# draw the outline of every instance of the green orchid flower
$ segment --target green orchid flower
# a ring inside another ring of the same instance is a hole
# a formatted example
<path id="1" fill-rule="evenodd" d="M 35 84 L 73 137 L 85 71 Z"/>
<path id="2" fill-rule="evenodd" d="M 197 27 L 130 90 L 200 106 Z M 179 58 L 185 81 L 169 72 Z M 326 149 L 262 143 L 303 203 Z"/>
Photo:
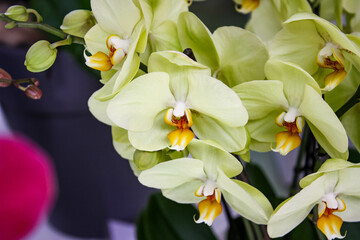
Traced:
<path id="1" fill-rule="evenodd" d="M 316 78 L 323 92 L 331 91 L 342 81 L 353 66 L 360 70 L 360 50 L 352 41 L 335 26 L 329 22 L 313 14 L 305 13 L 300 13 L 294 15 L 284 23 L 284 29 L 279 32 L 275 37 L 270 46 L 270 54 L 271 58 L 294 63 L 300 66 Z"/>
<path id="2" fill-rule="evenodd" d="M 187 12 L 180 14 L 178 21 L 178 30 L 180 42 L 183 49 L 191 48 L 198 62 L 210 68 L 212 76 L 222 81 L 230 87 L 232 87 L 240 83 L 256 79 L 264 79 L 264 65 L 268 58 L 268 53 L 265 46 L 257 36 L 243 29 L 236 27 L 220 27 L 212 34 L 202 22 L 192 13 Z"/>
<path id="3" fill-rule="evenodd" d="M 315 80 L 306 72 L 296 65 L 275 60 L 269 60 L 265 67 L 266 76 L 270 80 L 261 80 L 248 82 L 235 86 L 233 89 L 239 96 L 242 100 L 249 113 L 249 120 L 247 127 L 250 133 L 252 139 L 250 147 L 257 151 L 268 151 L 271 149 L 284 155 L 291 151 L 300 145 L 301 141 L 300 134 L 306 121 L 315 137 L 319 143 L 331 157 L 340 157 L 347 160 L 348 154 L 348 141 L 346 133 L 341 123 L 331 108 L 322 98 L 320 89 Z"/>
<path id="4" fill-rule="evenodd" d="M 145 186 L 161 189 L 164 196 L 179 203 L 195 203 L 199 202 L 198 206 L 200 214 L 196 222 L 199 223 L 203 222 L 211 226 L 216 217 L 222 212 L 221 195 L 223 195 L 227 203 L 237 212 L 244 217 L 258 224 L 266 224 L 273 210 L 271 205 L 267 199 L 260 191 L 248 184 L 232 178 L 240 174 L 243 168 L 239 161 L 221 147 L 214 143 L 195 140 L 189 144 L 188 149 L 193 158 L 182 158 L 161 163 L 151 168 L 140 173 L 139 180 Z"/>
<path id="5" fill-rule="evenodd" d="M 290 231 L 303 221 L 314 207 L 318 205 L 317 227 L 324 233 L 329 240 L 336 238 L 344 238 L 340 231 L 343 221 L 351 222 L 360 221 L 360 187 L 358 179 L 360 172 L 360 164 L 353 164 L 342 159 L 328 159 L 317 172 L 307 176 L 300 181 L 300 185 L 303 189 L 298 193 L 278 206 L 272 215 L 268 223 L 268 232 L 271 237 L 279 237 L 284 235 Z"/>
<path id="6" fill-rule="evenodd" d="M 187 11 L 187 7 L 185 2 L 177 1 L 166 1 L 162 0 L 152 1 L 144 0 L 138 1 L 126 0 L 122 1 L 109 0 L 105 3 L 96 1 L 91 2 L 93 12 L 98 24 L 89 30 L 85 37 L 87 49 L 93 56 L 85 56 L 87 65 L 101 71 L 103 87 L 91 96 L 88 103 L 91 113 L 99 120 L 110 125 L 114 125 L 109 119 L 105 112 L 109 102 L 124 86 L 134 78 L 137 73 L 139 68 L 140 60 L 146 63 L 148 55 L 153 51 L 168 49 L 178 50 L 180 45 L 177 36 L 176 26 L 173 20 L 176 19 L 180 12 Z M 118 11 L 113 11 L 113 9 L 121 9 Z M 121 21 L 121 25 L 116 23 Z M 142 57 L 138 56 L 142 53 Z"/>
<path id="7" fill-rule="evenodd" d="M 100 1 L 92 0 L 91 3 L 92 12 L 97 22 L 97 24 L 88 31 L 84 38 L 86 43 L 86 49 L 93 55 L 89 56 L 85 55 L 87 65 L 101 71 L 101 82 L 105 85 L 90 97 L 88 104 L 91 112 L 97 119 L 107 124 L 113 125 L 104 112 L 108 104 L 108 100 L 114 97 L 120 90 L 125 85 L 134 77 L 138 70 L 140 62 L 139 53 L 144 52 L 146 45 L 146 38 L 147 38 L 144 21 L 140 10 L 132 0 L 126 0 L 120 1 L 112 0 Z M 117 9 L 117 11 L 112 10 Z"/>
<path id="8" fill-rule="evenodd" d="M 244 127 L 248 119 L 248 115 L 238 96 L 222 82 L 210 76 L 210 69 L 194 61 L 181 52 L 154 52 L 149 59 L 149 73 L 135 79 L 123 88 L 109 103 L 107 114 L 114 124 L 129 131 L 128 136 L 131 143 L 136 149 L 147 151 L 154 151 L 169 147 L 178 151 L 183 150 L 194 137 L 194 133 L 201 139 L 213 139 L 222 144 L 229 152 L 238 152 L 244 149 L 248 142 L 247 133 Z"/>

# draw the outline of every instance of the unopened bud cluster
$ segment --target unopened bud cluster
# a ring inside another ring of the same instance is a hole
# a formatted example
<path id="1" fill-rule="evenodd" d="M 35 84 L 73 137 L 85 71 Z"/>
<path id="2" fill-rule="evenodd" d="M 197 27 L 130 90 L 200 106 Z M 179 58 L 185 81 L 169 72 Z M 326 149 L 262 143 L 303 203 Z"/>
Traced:
<path id="1" fill-rule="evenodd" d="M 27 97 L 31 98 L 36 100 L 41 98 L 42 96 L 42 92 L 38 86 L 39 86 L 39 82 L 37 79 L 33 78 L 23 79 L 19 79 L 13 80 L 9 73 L 4 70 L 4 69 L 0 68 L 0 87 L 10 87 L 8 86 L 13 85 L 17 88 L 23 91 Z M 23 85 L 20 85 L 25 83 L 29 83 L 25 86 L 21 86 Z"/>

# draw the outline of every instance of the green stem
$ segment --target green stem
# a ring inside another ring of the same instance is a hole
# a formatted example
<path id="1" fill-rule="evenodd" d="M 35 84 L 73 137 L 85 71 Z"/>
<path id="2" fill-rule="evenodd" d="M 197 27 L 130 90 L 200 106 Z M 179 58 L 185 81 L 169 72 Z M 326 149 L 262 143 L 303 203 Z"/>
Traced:
<path id="1" fill-rule="evenodd" d="M 139 68 L 146 73 L 148 73 L 148 70 L 147 65 L 143 64 L 145 63 L 140 62 L 140 64 Z"/>
<path id="2" fill-rule="evenodd" d="M 36 10 L 32 9 L 27 9 L 27 12 L 30 13 L 34 14 L 38 23 L 39 23 L 43 22 L 43 18 L 41 16 Z"/>
<path id="3" fill-rule="evenodd" d="M 234 240 L 240 240 L 241 238 L 239 234 L 238 227 L 237 229 L 236 223 L 232 216 L 229 207 L 223 197 L 222 200 L 222 204 L 224 207 L 227 219 L 228 219 L 229 227 L 229 228 L 231 232 L 229 234 L 233 236 L 234 238 Z"/>
<path id="4" fill-rule="evenodd" d="M 249 240 L 256 240 L 255 233 L 254 235 L 253 229 L 251 225 L 250 221 L 244 218 L 243 217 L 244 226 Z"/>
<path id="5" fill-rule="evenodd" d="M 263 236 L 262 232 L 259 225 L 255 224 L 256 223 L 251 223 L 255 233 L 256 237 L 256 239 L 261 240 L 259 239 L 264 240 L 270 239 L 268 238 L 270 237 Z M 267 233 L 266 234 L 267 236 Z"/>
<path id="6" fill-rule="evenodd" d="M 84 45 L 84 39 L 82 38 L 66 34 L 66 33 L 45 23 L 31 22 L 26 22 L 16 21 L 6 16 L 2 13 L 0 13 L 0 20 L 7 21 L 5 22 L 13 23 L 13 27 L 30 28 L 39 29 L 49 33 L 62 39 L 67 39 L 69 35 L 71 39 L 73 43 Z"/>
<path id="7" fill-rule="evenodd" d="M 38 81 L 34 78 L 27 78 L 17 79 L 13 80 L 0 78 L 0 82 L 13 83 L 21 84 L 22 83 L 28 83 L 35 84 L 36 81 Z"/>
<path id="8" fill-rule="evenodd" d="M 343 114 L 344 114 L 356 104 L 360 102 L 360 84 L 357 90 L 353 96 L 338 110 L 336 112 L 337 117 L 339 118 L 343 116 Z"/>
<path id="9" fill-rule="evenodd" d="M 6 79 L 0 78 L 0 82 L 8 83 L 12 83 L 12 80 L 8 79 Z"/>
<path id="10" fill-rule="evenodd" d="M 294 171 L 294 175 L 290 191 L 291 196 L 292 196 L 298 192 L 298 181 L 299 175 L 301 171 L 301 165 L 306 148 L 309 136 L 309 128 L 307 124 L 304 127 L 303 135 L 300 147 L 299 153 L 297 158 L 297 162 Z"/>

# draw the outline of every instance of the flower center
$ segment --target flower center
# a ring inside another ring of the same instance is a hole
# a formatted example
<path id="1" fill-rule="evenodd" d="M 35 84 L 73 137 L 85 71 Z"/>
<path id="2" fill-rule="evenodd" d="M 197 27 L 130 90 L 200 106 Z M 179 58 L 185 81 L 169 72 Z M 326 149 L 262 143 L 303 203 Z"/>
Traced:
<path id="1" fill-rule="evenodd" d="M 221 193 L 215 186 L 212 182 L 208 183 L 208 181 L 205 185 L 201 185 L 195 192 L 195 196 L 202 197 L 206 196 L 206 199 L 205 199 L 200 202 L 199 201 L 198 207 L 200 215 L 199 214 L 199 219 L 194 222 L 199 223 L 203 222 L 210 226 L 211 226 L 216 217 L 220 215 L 222 212 L 221 197 Z"/>
<path id="2" fill-rule="evenodd" d="M 181 102 L 177 102 L 175 107 L 173 110 L 172 108 L 167 110 L 164 120 L 165 120 L 166 124 L 176 127 L 177 129 L 171 132 L 167 135 L 172 145 L 168 148 L 178 151 L 184 150 L 186 147 L 194 137 L 194 133 L 190 129 L 193 123 L 190 110 L 186 107 L 185 103 Z"/>
<path id="3" fill-rule="evenodd" d="M 342 199 L 338 198 L 335 194 L 328 194 L 323 197 L 322 202 L 318 206 L 318 216 L 317 227 L 326 235 L 328 239 L 340 238 L 341 239 L 346 236 L 341 235 L 340 231 L 343 221 L 340 217 L 333 214 L 333 212 L 341 212 L 346 210 L 346 206 Z"/>
<path id="4" fill-rule="evenodd" d="M 276 134 L 276 148 L 271 150 L 276 152 L 280 152 L 281 155 L 285 155 L 299 146 L 301 142 L 300 134 L 304 125 L 304 121 L 302 117 L 298 116 L 300 115 L 296 108 L 291 107 L 287 113 L 285 112 L 281 113 L 276 119 L 275 121 L 277 125 L 286 129 L 288 131 L 281 132 Z"/>
<path id="5" fill-rule="evenodd" d="M 316 61 L 319 66 L 324 68 L 333 69 L 334 71 L 326 76 L 324 79 L 325 87 L 321 90 L 325 92 L 330 91 L 336 87 L 346 76 L 347 73 L 344 66 L 345 64 L 345 59 L 338 46 L 330 42 L 328 42 L 319 52 L 317 56 L 317 60 Z"/>
<path id="6" fill-rule="evenodd" d="M 115 65 L 119 64 L 125 57 L 128 51 L 130 43 L 130 41 L 121 39 L 119 36 L 115 35 L 111 35 L 107 38 L 106 43 L 107 47 L 109 51 L 109 55 L 106 54 L 100 51 L 93 55 L 89 57 L 89 56 L 84 55 L 86 60 L 86 65 L 97 70 L 103 71 L 107 71 L 109 70 Z"/>

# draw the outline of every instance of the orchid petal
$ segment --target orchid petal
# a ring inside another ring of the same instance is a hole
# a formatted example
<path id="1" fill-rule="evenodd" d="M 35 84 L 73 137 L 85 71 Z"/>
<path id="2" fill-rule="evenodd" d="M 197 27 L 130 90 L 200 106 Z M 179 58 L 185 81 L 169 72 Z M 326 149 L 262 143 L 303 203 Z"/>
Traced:
<path id="1" fill-rule="evenodd" d="M 213 35 L 214 42 L 220 58 L 220 66 L 219 73 L 215 77 L 221 80 L 230 87 L 232 87 L 240 83 L 256 79 L 265 79 L 264 67 L 265 63 L 268 59 L 268 53 L 264 44 L 259 40 L 257 36 L 250 32 L 237 27 L 221 27 L 216 30 Z"/>
<path id="2" fill-rule="evenodd" d="M 197 159 L 201 159 L 204 163 L 204 170 L 207 175 L 209 179 L 216 179 L 218 169 L 221 169 L 224 173 L 224 174 L 230 178 L 236 176 L 240 174 L 243 168 L 240 162 L 233 156 L 222 148 L 213 143 L 209 141 L 202 141 L 194 139 L 187 147 L 192 157 Z"/>
<path id="3" fill-rule="evenodd" d="M 238 95 L 244 105 L 248 111 L 250 120 L 262 118 L 269 114 L 271 112 L 277 110 L 284 110 L 289 107 L 283 91 L 283 84 L 281 81 L 273 80 L 256 80 L 244 83 L 236 86 L 232 88 Z"/>
<path id="4" fill-rule="evenodd" d="M 94 96 L 97 100 L 102 101 L 104 101 L 112 99 L 120 90 L 123 87 L 136 75 L 140 61 L 139 56 L 133 52 L 130 52 L 125 58 L 120 65 L 121 69 L 111 79 L 107 81 L 105 85 L 100 89 L 98 90 Z"/>
<path id="5" fill-rule="evenodd" d="M 216 182 L 224 197 L 227 203 L 237 212 L 244 217 L 258 224 L 266 224 L 273 210 L 271 205 L 267 198 L 258 190 L 250 185 L 246 183 L 242 182 L 238 180 L 233 180 L 229 178 L 220 170 L 219 171 L 218 177 Z"/>
<path id="6" fill-rule="evenodd" d="M 198 202 L 203 199 L 205 198 L 203 197 L 199 197 L 194 194 L 197 188 L 202 185 L 204 184 L 204 182 L 200 180 L 192 180 L 174 188 L 164 189 L 162 191 L 163 195 L 167 198 L 177 202 L 180 203 L 194 203 Z"/>
<path id="7" fill-rule="evenodd" d="M 268 151 L 270 150 L 272 143 L 276 143 L 276 134 L 285 130 L 285 129 L 276 125 L 275 120 L 278 115 L 282 112 L 278 110 L 276 110 L 271 112 L 266 116 L 260 119 L 249 121 L 247 125 L 246 126 L 250 133 L 252 139 L 257 140 L 255 141 L 263 142 L 267 143 L 269 148 Z M 252 147 L 254 147 L 251 142 L 250 146 L 252 150 L 253 149 L 255 150 L 257 149 Z"/>
<path id="8" fill-rule="evenodd" d="M 107 0 L 101 1 L 95 0 L 91 0 L 91 5 L 92 11 L 97 21 L 102 28 L 106 31 L 110 33 L 114 33 L 118 35 L 123 38 L 129 38 L 136 24 L 141 18 L 140 11 L 135 5 L 132 0 L 124 0 L 120 1 L 114 0 Z"/>
<path id="9" fill-rule="evenodd" d="M 345 159 L 344 154 L 346 154 L 348 147 L 348 141 L 346 133 L 341 123 L 331 108 L 313 88 L 307 85 L 306 84 L 304 91 L 304 95 L 303 100 L 301 104 L 298 109 L 301 115 L 305 117 L 309 124 L 309 126 L 313 133 L 315 137 L 318 141 L 330 155 L 332 157 L 339 157 Z"/>
<path id="10" fill-rule="evenodd" d="M 246 23 L 246 29 L 253 32 L 263 40 L 265 41 L 269 41 L 273 39 L 274 35 L 282 29 L 282 24 L 283 20 L 280 14 L 273 14 L 279 11 L 275 5 L 275 1 L 269 0 L 263 0 L 260 5 L 256 10 L 257 11 L 252 12 L 250 20 Z"/>
<path id="11" fill-rule="evenodd" d="M 156 28 L 151 31 L 149 41 L 151 46 L 151 50 L 154 52 L 167 50 L 182 51 L 182 50 L 178 37 L 177 27 L 175 23 L 173 21 L 167 20 L 169 21 L 165 21 Z"/>
<path id="12" fill-rule="evenodd" d="M 110 53 L 109 52 L 105 43 L 107 39 L 110 34 L 106 32 L 101 28 L 99 24 L 96 24 L 88 31 L 84 37 L 84 39 L 86 43 L 86 49 L 92 54 L 94 54 L 100 51 L 106 54 Z"/>
<path id="13" fill-rule="evenodd" d="M 316 81 L 305 71 L 299 67 L 293 64 L 284 62 L 277 60 L 269 60 L 265 66 L 265 72 L 268 79 L 274 79 L 282 81 L 284 85 L 284 93 L 291 107 L 298 107 L 302 100 L 304 92 L 304 88 L 305 84 L 306 84 L 314 88 L 317 93 L 321 96 L 321 91 Z"/>
<path id="14" fill-rule="evenodd" d="M 165 108 L 174 104 L 174 99 L 169 89 L 169 77 L 166 73 L 162 73 L 150 73 L 139 77 L 124 87 L 110 102 L 107 111 L 109 118 L 117 125 L 131 131 L 145 131 L 151 128 L 153 124 L 155 116 Z"/>
<path id="15" fill-rule="evenodd" d="M 353 164 L 345 160 L 337 158 L 332 158 L 334 159 L 329 159 L 324 163 L 321 166 L 318 170 L 318 171 L 309 175 L 308 175 L 300 180 L 300 183 L 299 183 L 302 188 L 304 188 L 309 185 L 316 179 L 324 174 L 336 171 L 338 171 L 345 168 L 353 166 Z"/>
<path id="16" fill-rule="evenodd" d="M 163 52 L 157 52 L 152 54 L 149 59 L 149 64 L 148 66 L 149 72 L 165 72 L 169 74 L 170 80 L 170 88 L 175 97 L 176 101 L 185 101 L 186 97 L 188 93 L 188 72 L 196 72 L 205 74 L 210 76 L 210 69 L 205 66 L 198 63 L 194 61 L 190 58 L 184 54 L 180 52 L 170 51 L 165 51 Z"/>
<path id="17" fill-rule="evenodd" d="M 98 120 L 108 125 L 115 125 L 110 119 L 107 114 L 107 108 L 109 104 L 109 101 L 100 101 L 95 98 L 95 97 L 97 94 L 97 92 L 94 92 L 89 99 L 88 102 L 89 109 L 93 116 Z"/>
<path id="18" fill-rule="evenodd" d="M 191 48 L 195 56 L 196 60 L 200 63 L 205 65 L 214 70 L 218 69 L 219 65 L 219 57 L 210 32 L 207 28 L 196 16 L 196 15 L 190 12 L 185 12 L 180 15 L 178 21 L 178 28 L 179 36 L 181 44 L 184 49 Z"/>
<path id="19" fill-rule="evenodd" d="M 354 44 L 347 38 L 345 34 L 340 31 L 335 25 L 324 19 L 317 16 L 317 15 L 310 13 L 299 13 L 294 15 L 285 22 L 285 24 L 293 23 L 294 22 L 298 21 L 302 21 L 306 22 L 307 20 L 311 20 L 313 25 L 315 26 L 318 33 L 322 38 L 329 42 L 332 42 L 338 45 L 342 48 L 346 49 L 351 52 L 359 56 L 360 53 L 358 48 L 356 48 Z M 304 29 L 302 29 L 303 33 Z"/>
<path id="20" fill-rule="evenodd" d="M 248 139 L 249 141 L 246 131 L 245 127 L 229 127 L 214 119 L 205 115 L 194 112 L 192 115 L 193 117 L 194 125 L 191 127 L 197 137 L 200 139 L 211 139 L 219 143 L 229 152 L 238 152 L 243 150 L 246 146 Z"/>
<path id="21" fill-rule="evenodd" d="M 350 195 L 339 195 L 339 197 L 342 201 L 343 200 L 346 205 L 346 210 L 341 212 L 336 211 L 332 214 L 339 216 L 343 221 L 350 222 L 356 222 L 360 221 L 360 203 L 359 205 L 360 200 L 360 196 L 358 195 L 354 196 Z"/>
<path id="22" fill-rule="evenodd" d="M 319 45 L 325 45 L 325 41 L 318 34 L 316 27 L 312 22 L 306 21 L 299 21 L 292 23 L 286 24 L 284 28 L 275 36 L 269 47 L 269 51 L 271 59 L 276 59 L 281 60 L 285 62 L 291 62 L 300 66 L 306 71 L 311 74 L 315 73 L 319 66 L 316 63 L 316 57 L 318 53 L 319 49 Z"/>
<path id="23" fill-rule="evenodd" d="M 248 119 L 248 114 L 241 101 L 234 91 L 218 80 L 207 75 L 201 74 L 189 73 L 189 89 L 186 104 L 190 108 L 215 119 L 223 123 L 233 127 L 237 127 L 244 126 Z"/>
<path id="24" fill-rule="evenodd" d="M 163 149 L 170 146 L 170 142 L 167 136 L 170 132 L 176 129 L 176 128 L 169 125 L 165 123 L 164 118 L 166 110 L 162 111 L 155 117 L 153 127 L 148 130 L 139 132 L 137 131 L 129 131 L 129 139 L 132 145 L 137 149 L 144 151 L 154 151 Z"/>
<path id="25" fill-rule="evenodd" d="M 202 179 L 206 179 L 206 176 L 203 170 L 203 162 L 200 160 L 188 158 L 182 158 L 157 164 L 157 165 L 147 170 L 141 172 L 138 179 L 143 185 L 154 188 L 163 189 L 169 189 L 177 187 L 185 183 L 196 180 Z M 192 195 L 195 195 L 195 189 Z"/>
<path id="26" fill-rule="evenodd" d="M 183 12 L 187 12 L 188 11 L 188 7 L 186 3 L 186 1 L 170 0 L 154 0 L 156 1 L 151 1 L 153 2 L 153 6 L 154 16 L 152 23 L 152 29 L 155 29 L 165 21 L 170 20 L 176 23 L 180 14 Z"/>
<path id="27" fill-rule="evenodd" d="M 360 184 L 358 180 L 360 172 L 360 165 L 358 163 L 354 166 L 339 170 L 339 181 L 335 188 L 334 192 L 335 192 L 341 195 L 348 195 L 360 197 Z"/>
<path id="28" fill-rule="evenodd" d="M 303 189 L 298 193 L 288 200 L 277 207 L 270 219 L 268 223 L 268 232 L 270 237 L 274 238 L 282 236 L 289 232 L 304 220 L 314 206 L 320 201 L 322 197 L 325 194 L 324 185 L 328 178 L 323 176 L 318 178 L 307 187 Z"/>
<path id="29" fill-rule="evenodd" d="M 128 131 L 122 128 L 118 127 L 112 127 L 112 131 L 113 145 L 117 153 L 122 157 L 126 159 L 132 160 L 134 155 L 135 149 L 131 144 L 128 137 Z"/>

